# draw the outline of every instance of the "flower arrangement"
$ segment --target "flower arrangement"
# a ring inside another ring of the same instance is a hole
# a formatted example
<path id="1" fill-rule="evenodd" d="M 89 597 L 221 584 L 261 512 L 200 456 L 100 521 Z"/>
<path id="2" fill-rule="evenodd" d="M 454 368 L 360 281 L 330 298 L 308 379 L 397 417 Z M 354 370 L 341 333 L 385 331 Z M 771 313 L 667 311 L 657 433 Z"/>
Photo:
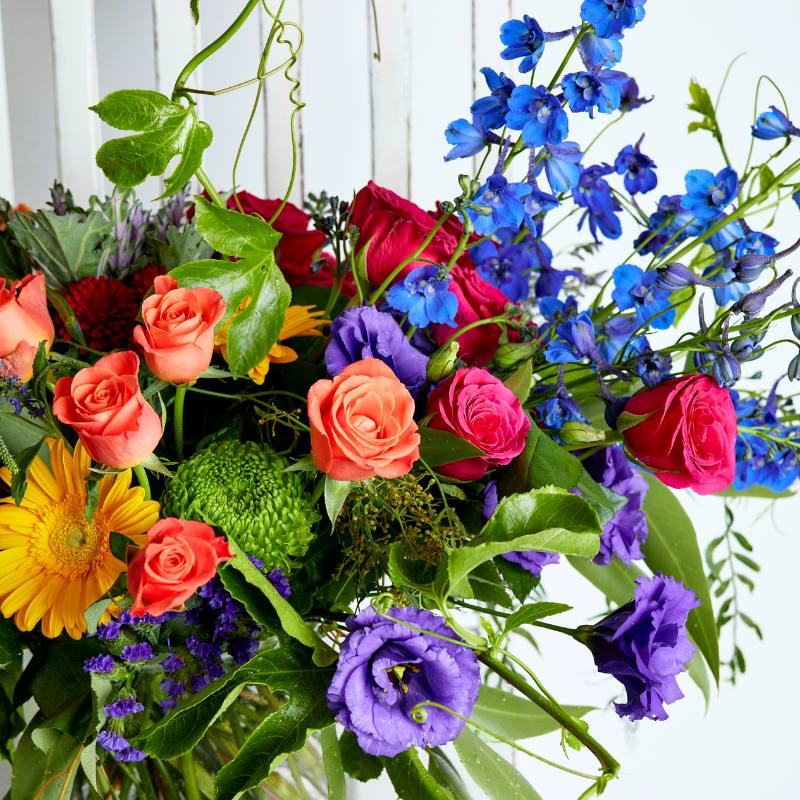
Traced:
<path id="1" fill-rule="evenodd" d="M 212 132 L 198 117 L 189 80 L 199 64 L 227 43 L 259 2 L 250 0 L 226 31 L 185 66 L 170 97 L 144 90 L 115 91 L 92 109 L 109 125 L 130 133 L 101 146 L 96 162 L 118 188 L 82 207 L 57 183 L 47 210 L 0 204 L 0 477 L 6 490 L 0 505 L 0 652 L 2 753 L 14 765 L 11 798 L 198 798 L 347 796 L 346 777 L 366 782 L 386 773 L 403 800 L 469 798 L 465 775 L 490 798 L 539 797 L 524 777 L 490 746 L 498 741 L 582 781 L 581 798 L 600 795 L 621 767 L 582 719 L 589 710 L 561 704 L 529 664 L 532 635 L 566 635 L 620 684 L 615 713 L 631 720 L 664 720 L 691 680 L 706 694 L 727 667 L 733 680 L 745 667 L 740 648 L 721 658 L 719 631 L 734 618 L 759 629 L 739 608 L 715 551 L 724 540 L 752 570 L 751 544 L 731 527 L 710 545 L 705 566 L 691 521 L 673 490 L 785 498 L 800 476 L 797 412 L 781 381 L 800 379 L 800 302 L 779 262 L 796 250 L 747 224 L 756 212 L 796 198 L 800 161 L 781 160 L 799 131 L 779 106 L 756 113 L 749 159 L 741 171 L 730 163 L 710 94 L 692 82 L 693 129 L 711 132 L 725 166 L 689 171 L 683 191 L 650 202 L 659 174 L 641 139 L 601 162 L 568 136 L 573 115 L 627 117 L 645 102 L 634 79 L 618 69 L 624 40 L 645 17 L 645 0 L 583 0 L 577 27 L 548 33 L 529 15 L 501 26 L 502 55 L 514 77 L 483 68 L 487 92 L 445 130 L 450 159 L 475 157 L 478 170 L 460 177 L 458 194 L 430 213 L 372 181 L 348 201 L 321 193 L 300 209 L 287 201 L 218 190 L 201 166 Z M 622 235 L 623 213 L 634 222 L 631 255 L 613 270 L 555 266 L 547 234 L 571 215 L 593 236 L 583 255 Z M 540 576 L 556 566 L 579 573 L 609 598 L 597 621 L 567 626 L 571 606 L 545 597 Z M 255 79 L 260 97 L 271 47 L 287 47 L 285 72 L 297 112 L 295 23 L 284 19 L 279 4 Z M 767 396 L 750 386 L 742 368 L 779 345 L 793 353 Z M 131 187 L 166 172 L 162 206 L 143 207 Z M 537 754 L 528 739 L 560 730 L 565 758 L 557 762 Z M 562 46 L 565 53 L 554 75 L 540 76 L 542 52 Z M 587 750 L 598 764 L 591 772 L 569 766 L 569 750 Z M 761 139 L 780 147 L 756 164 Z M 789 319 L 793 337 L 774 338 L 779 322 Z M 189 196 L 193 176 L 204 192 Z"/>

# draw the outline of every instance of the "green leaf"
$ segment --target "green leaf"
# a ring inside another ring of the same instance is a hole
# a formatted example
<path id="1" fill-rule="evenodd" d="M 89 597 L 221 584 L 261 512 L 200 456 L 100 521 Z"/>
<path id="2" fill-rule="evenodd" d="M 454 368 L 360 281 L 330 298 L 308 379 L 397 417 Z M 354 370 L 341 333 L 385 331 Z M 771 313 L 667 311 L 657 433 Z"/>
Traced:
<path id="1" fill-rule="evenodd" d="M 717 128 L 715 108 L 710 96 L 709 92 L 696 81 L 692 79 L 689 86 L 689 90 L 691 101 L 688 106 L 689 109 L 701 115 L 702 119 L 689 124 L 688 131 L 692 132 L 699 129 L 705 129 L 711 131 L 717 138 Z"/>
<path id="2" fill-rule="evenodd" d="M 351 481 L 341 481 L 333 479 L 326 474 L 324 481 L 324 500 L 326 511 L 331 522 L 331 527 L 333 528 L 350 491 L 351 485 Z"/>
<path id="3" fill-rule="evenodd" d="M 420 457 L 429 467 L 433 468 L 461 460 L 483 456 L 483 451 L 461 437 L 451 432 L 423 426 L 420 429 Z"/>
<path id="4" fill-rule="evenodd" d="M 395 587 L 405 587 L 419 591 L 426 591 L 430 589 L 431 585 L 430 575 L 423 562 L 413 560 L 407 557 L 401 544 L 396 542 L 391 545 L 389 553 L 388 572 L 390 579 Z"/>
<path id="5" fill-rule="evenodd" d="M 440 747 L 430 748 L 429 773 L 435 780 L 453 796 L 454 800 L 472 800 L 470 795 L 457 769 Z"/>
<path id="6" fill-rule="evenodd" d="M 524 602 L 538 582 L 538 579 L 533 577 L 530 572 L 519 565 L 508 560 L 502 557 L 497 557 L 494 562 L 509 589 L 520 603 Z"/>
<path id="7" fill-rule="evenodd" d="M 62 295 L 56 291 L 52 290 L 47 290 L 47 296 L 48 302 L 56 311 L 71 339 L 81 345 L 85 345 L 85 338 L 72 308 Z"/>
<path id="8" fill-rule="evenodd" d="M 501 500 L 496 510 L 479 535 L 465 546 L 449 551 L 445 568 L 450 590 L 454 591 L 474 568 L 498 555 L 519 550 L 538 550 L 590 557 L 595 555 L 599 547 L 600 524 L 596 513 L 584 499 L 557 487 L 544 487 L 522 494 L 512 495 Z"/>
<path id="9" fill-rule="evenodd" d="M 504 627 L 502 636 L 504 637 L 513 630 L 521 626 L 530 624 L 536 621 L 571 610 L 571 606 L 560 603 L 543 601 L 524 605 L 505 619 Z"/>
<path id="10" fill-rule="evenodd" d="M 261 591 L 274 608 L 283 629 L 288 635 L 314 651 L 313 658 L 317 665 L 329 665 L 337 659 L 337 655 L 305 622 L 295 609 L 278 592 L 272 584 L 250 561 L 245 553 L 233 540 L 229 538 L 229 546 L 235 557 L 228 564 L 240 572 L 249 583 Z"/>
<path id="11" fill-rule="evenodd" d="M 542 800 L 539 795 L 517 769 L 499 755 L 473 731 L 466 726 L 454 743 L 455 748 L 463 765 L 474 781 L 486 794 L 488 800 Z"/>
<path id="12" fill-rule="evenodd" d="M 27 476 L 29 468 L 34 459 L 40 452 L 45 443 L 43 439 L 18 453 L 15 458 L 18 469 L 13 475 L 11 485 L 11 494 L 14 501 L 18 506 L 21 503 L 27 488 Z"/>
<path id="13" fill-rule="evenodd" d="M 766 192 L 775 181 L 775 177 L 774 173 L 766 163 L 760 167 L 759 176 L 760 192 Z"/>
<path id="14" fill-rule="evenodd" d="M 511 376 L 504 381 L 504 385 L 523 403 L 527 400 L 530 393 L 533 382 L 533 378 L 531 362 L 530 359 L 521 365 Z"/>
<path id="15" fill-rule="evenodd" d="M 29 214 L 16 214 L 8 224 L 16 239 L 48 278 L 48 284 L 65 288 L 70 284 L 84 277 L 97 275 L 101 256 L 99 246 L 112 229 L 112 224 L 100 212 L 94 211 L 84 215 L 74 212 L 58 215 L 54 211 L 42 210 Z"/>
<path id="16" fill-rule="evenodd" d="M 190 9 L 195 25 L 199 24 L 200 17 L 199 4 L 199 0 L 190 0 Z"/>
<path id="17" fill-rule="evenodd" d="M 662 572 L 675 578 L 695 593 L 700 601 L 700 606 L 689 613 L 687 630 L 705 658 L 717 685 L 719 684 L 719 654 L 718 635 L 709 590 L 695 531 L 691 520 L 674 494 L 663 484 L 651 475 L 645 474 L 649 489 L 643 505 L 647 517 L 649 531 L 648 536 L 642 547 L 648 567 L 655 572 Z"/>
<path id="18" fill-rule="evenodd" d="M 232 316 L 227 335 L 228 360 L 231 371 L 237 375 L 245 374 L 259 363 L 278 338 L 291 297 L 291 291 L 276 262 L 274 251 L 281 235 L 262 219 L 215 206 L 201 197 L 196 197 L 196 219 L 198 228 L 205 241 L 219 253 L 240 259 L 236 263 L 224 260 L 204 260 L 182 265 L 171 271 L 170 275 L 183 287 L 208 287 L 221 293 L 226 303 L 225 321 Z"/>
<path id="19" fill-rule="evenodd" d="M 47 436 L 53 436 L 56 432 L 50 428 L 44 419 L 33 419 L 25 412 L 18 415 L 12 410 L 8 411 L 0 410 L 0 436 L 14 456 L 18 455 L 27 448 L 31 447 Z"/>
<path id="20" fill-rule="evenodd" d="M 34 743 L 33 735 L 37 730 L 36 726 L 42 722 L 41 715 L 37 715 L 31 722 L 21 738 L 15 750 L 10 792 L 8 796 L 11 800 L 61 800 L 69 796 L 69 787 L 64 787 L 64 778 L 55 777 L 61 773 L 65 775 L 80 746 L 78 741 L 70 735 L 53 730 L 49 731 L 51 741 L 46 753 Z"/>
<path id="21" fill-rule="evenodd" d="M 95 602 L 84 612 L 83 616 L 87 625 L 87 632 L 90 636 L 95 634 L 100 620 L 112 602 L 109 598 L 105 597 Z"/>
<path id="22" fill-rule="evenodd" d="M 424 767 L 415 747 L 392 758 L 381 757 L 381 760 L 390 778 L 398 797 L 404 800 L 454 800 L 452 795 L 442 787 Z"/>
<path id="23" fill-rule="evenodd" d="M 346 800 L 348 796 L 344 769 L 335 725 L 331 725 L 321 731 L 320 735 L 323 757 L 323 763 L 327 780 L 328 794 L 328 800 Z"/>
<path id="24" fill-rule="evenodd" d="M 358 743 L 356 737 L 352 732 L 344 730 L 339 739 L 339 745 L 342 762 L 345 772 L 351 777 L 361 782 L 366 782 L 376 779 L 382 774 L 384 767 L 380 759 L 364 752 Z"/>
<path id="25" fill-rule="evenodd" d="M 561 727 L 558 721 L 527 699 L 499 688 L 483 685 L 479 691 L 479 698 L 470 717 L 474 722 L 505 738 L 517 741 L 544 735 L 556 731 Z M 594 709 L 588 706 L 568 706 L 563 707 L 566 712 L 575 718 L 581 718 Z"/>
<path id="26" fill-rule="evenodd" d="M 140 184 L 149 176 L 160 176 L 166 171 L 173 157 L 179 156 L 179 161 L 173 173 L 165 181 L 164 197 L 174 194 L 182 188 L 201 165 L 203 152 L 212 142 L 212 130 L 206 123 L 197 120 L 193 106 L 174 103 L 162 94 L 148 90 L 121 90 L 108 95 L 92 108 L 104 122 L 118 129 L 137 131 L 141 133 L 108 141 L 99 148 L 96 158 L 97 163 L 111 182 L 123 188 L 128 188 Z"/>
<path id="27" fill-rule="evenodd" d="M 159 243 L 158 247 L 159 253 L 159 263 L 163 264 L 168 270 L 172 270 L 184 264 L 203 259 L 209 259 L 213 254 L 213 249 L 206 243 L 202 239 L 196 225 L 189 223 L 182 230 L 176 227 L 169 227 L 166 232 L 167 243 Z"/>
<path id="28" fill-rule="evenodd" d="M 474 597 L 483 602 L 507 608 L 512 608 L 513 604 L 507 593 L 507 590 L 495 564 L 491 561 L 486 561 L 469 574 L 469 586 Z"/>

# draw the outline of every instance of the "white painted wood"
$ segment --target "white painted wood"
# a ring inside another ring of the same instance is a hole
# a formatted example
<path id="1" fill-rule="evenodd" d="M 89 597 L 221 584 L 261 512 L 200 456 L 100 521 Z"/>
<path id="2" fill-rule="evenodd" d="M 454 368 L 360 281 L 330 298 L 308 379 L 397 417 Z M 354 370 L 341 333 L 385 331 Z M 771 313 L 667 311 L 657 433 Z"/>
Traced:
<path id="1" fill-rule="evenodd" d="M 10 122 L 8 100 L 6 84 L 6 75 L 3 36 L 3 21 L 2 8 L 0 8 L 0 196 L 13 200 L 15 196 L 14 187 L 14 175 L 11 142 Z"/>
<path id="2" fill-rule="evenodd" d="M 200 33 L 192 18 L 189 3 L 181 0 L 152 0 L 154 27 L 154 51 L 156 74 L 156 89 L 169 96 L 179 73 L 189 59 L 197 52 L 200 39 Z M 202 78 L 202 66 L 192 77 L 191 85 L 199 85 Z M 202 97 L 198 101 L 198 107 L 202 108 Z"/>
<path id="3" fill-rule="evenodd" d="M 411 121 L 411 35 L 408 0 L 376 0 L 378 35 L 380 42 L 380 62 L 371 56 L 376 50 L 375 21 L 369 0 L 367 0 L 370 41 L 370 64 L 372 119 L 373 176 L 375 181 L 405 196 L 410 193 L 410 143 Z"/>

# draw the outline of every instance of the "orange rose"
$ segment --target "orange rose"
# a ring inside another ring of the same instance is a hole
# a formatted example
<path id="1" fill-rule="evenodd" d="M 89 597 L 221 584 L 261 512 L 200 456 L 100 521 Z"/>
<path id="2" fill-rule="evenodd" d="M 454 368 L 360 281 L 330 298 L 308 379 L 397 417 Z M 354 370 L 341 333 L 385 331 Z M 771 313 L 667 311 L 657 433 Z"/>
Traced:
<path id="1" fill-rule="evenodd" d="M 360 480 L 374 477 L 393 478 L 407 474 L 418 457 L 420 437 L 413 417 L 415 400 L 388 366 L 375 358 L 366 358 L 350 365 L 332 380 L 318 380 L 308 391 L 308 412 L 311 425 L 311 442 L 312 456 L 317 468 L 336 480 Z"/>
<path id="2" fill-rule="evenodd" d="M 39 273 L 8 284 L 4 278 L 0 278 L 0 360 L 5 361 L 5 371 L 18 376 L 24 382 L 29 380 L 32 375 L 34 358 L 40 341 L 45 341 L 48 352 L 55 336 L 55 330 L 47 308 L 46 289 L 44 275 Z"/>
<path id="3" fill-rule="evenodd" d="M 143 348 L 146 364 L 159 379 L 179 384 L 193 382 L 210 364 L 214 343 L 214 327 L 221 319 L 225 311 L 225 303 L 220 293 L 209 288 L 181 289 L 173 278 L 167 275 L 156 277 L 154 283 L 155 293 L 144 300 L 142 307 L 143 326 L 136 326 L 133 335 L 134 341 Z"/>
<path id="4" fill-rule="evenodd" d="M 143 397 L 138 382 L 139 358 L 133 352 L 116 352 L 99 359 L 94 366 L 80 370 L 74 377 L 63 377 L 56 383 L 53 410 L 59 420 L 76 430 L 87 451 L 93 459 L 114 468 L 128 468 L 142 463 L 154 450 L 162 435 L 161 419 Z"/>

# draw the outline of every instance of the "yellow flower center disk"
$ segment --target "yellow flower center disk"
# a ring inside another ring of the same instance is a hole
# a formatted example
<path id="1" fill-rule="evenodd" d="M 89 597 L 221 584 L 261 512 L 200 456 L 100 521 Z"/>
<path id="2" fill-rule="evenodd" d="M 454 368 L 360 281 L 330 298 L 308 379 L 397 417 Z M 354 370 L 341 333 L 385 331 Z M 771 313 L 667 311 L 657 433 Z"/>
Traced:
<path id="1" fill-rule="evenodd" d="M 96 512 L 90 524 L 86 518 L 83 510 L 70 498 L 53 508 L 52 512 L 47 515 L 45 526 L 49 532 L 48 541 L 48 550 L 58 561 L 48 558 L 47 565 L 52 571 L 72 575 L 89 570 L 107 550 L 110 531 L 101 513 Z"/>

